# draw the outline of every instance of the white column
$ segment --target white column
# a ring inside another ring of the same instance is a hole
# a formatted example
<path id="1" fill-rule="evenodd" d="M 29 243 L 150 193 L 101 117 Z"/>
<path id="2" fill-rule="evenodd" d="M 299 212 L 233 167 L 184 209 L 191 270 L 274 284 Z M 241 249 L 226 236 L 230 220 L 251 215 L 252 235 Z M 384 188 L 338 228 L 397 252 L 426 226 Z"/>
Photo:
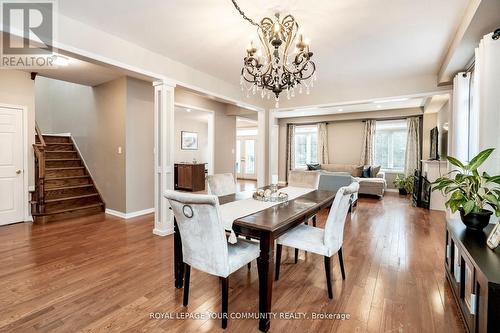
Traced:
<path id="1" fill-rule="evenodd" d="M 268 179 L 268 167 L 269 141 L 268 119 L 267 115 L 269 110 L 258 111 L 258 154 L 259 158 L 257 162 L 257 186 L 261 187 L 269 184 Z"/>
<path id="2" fill-rule="evenodd" d="M 154 235 L 165 236 L 174 233 L 173 215 L 169 208 L 168 200 L 164 198 L 163 193 L 168 189 L 173 189 L 174 180 L 173 173 L 174 131 L 174 91 L 175 85 L 166 81 L 158 81 L 154 83 L 155 123 L 155 223 L 153 231 Z"/>
<path id="3" fill-rule="evenodd" d="M 271 109 L 269 112 L 269 148 L 269 178 L 267 178 L 271 180 L 272 175 L 278 175 L 278 165 L 279 143 L 279 129 L 278 120 L 275 116 L 275 110 Z"/>

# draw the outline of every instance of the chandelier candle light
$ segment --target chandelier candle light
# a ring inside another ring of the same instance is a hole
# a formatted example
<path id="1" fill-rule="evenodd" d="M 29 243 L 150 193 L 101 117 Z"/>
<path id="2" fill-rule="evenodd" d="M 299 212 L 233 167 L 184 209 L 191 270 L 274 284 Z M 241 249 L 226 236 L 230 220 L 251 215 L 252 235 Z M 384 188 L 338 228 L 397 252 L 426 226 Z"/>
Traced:
<path id="1" fill-rule="evenodd" d="M 263 18 L 259 24 L 248 18 L 238 6 L 235 0 L 231 1 L 245 20 L 249 21 L 253 25 L 257 26 L 257 33 L 262 49 L 256 49 L 253 39 L 246 50 L 246 55 L 241 73 L 240 83 L 243 91 L 249 96 L 251 90 L 253 95 L 260 93 L 261 97 L 270 99 L 272 92 L 276 101 L 276 107 L 279 107 L 279 94 L 285 91 L 288 99 L 295 96 L 295 88 L 300 95 L 305 90 L 308 95 L 316 79 L 316 66 L 311 59 L 313 55 L 308 42 L 300 31 L 298 25 L 293 16 L 289 14 L 280 20 L 280 15 L 276 12 L 274 20 L 268 17 Z"/>

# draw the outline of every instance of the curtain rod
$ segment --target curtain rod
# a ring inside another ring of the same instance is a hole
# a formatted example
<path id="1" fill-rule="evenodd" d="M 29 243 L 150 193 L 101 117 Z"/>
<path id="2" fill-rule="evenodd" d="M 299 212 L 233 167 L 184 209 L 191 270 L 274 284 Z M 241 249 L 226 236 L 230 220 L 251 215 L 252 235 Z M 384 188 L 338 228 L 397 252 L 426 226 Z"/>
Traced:
<path id="1" fill-rule="evenodd" d="M 463 76 L 464 77 L 468 76 L 466 75 L 474 69 L 475 65 L 475 59 L 472 59 L 472 61 L 470 65 L 466 68 L 464 73 Z M 497 40 L 500 39 L 500 27 L 493 32 L 492 38 L 493 40 Z"/>

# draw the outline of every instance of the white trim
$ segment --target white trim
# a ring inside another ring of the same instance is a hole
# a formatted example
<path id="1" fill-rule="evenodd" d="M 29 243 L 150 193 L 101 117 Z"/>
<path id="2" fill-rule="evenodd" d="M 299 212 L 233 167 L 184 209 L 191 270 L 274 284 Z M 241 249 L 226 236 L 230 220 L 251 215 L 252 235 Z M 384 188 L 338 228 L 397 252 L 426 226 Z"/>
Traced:
<path id="1" fill-rule="evenodd" d="M 127 213 L 125 213 L 118 211 L 106 208 L 105 213 L 111 215 L 124 219 L 129 219 L 153 213 L 155 212 L 154 206 L 153 208 L 150 208 L 138 211 Z"/>
<path id="2" fill-rule="evenodd" d="M 153 230 L 153 234 L 157 235 L 158 236 L 162 236 L 162 237 L 170 235 L 174 233 L 174 230 L 172 229 L 162 230 L 155 228 Z"/>
<path id="3" fill-rule="evenodd" d="M 399 190 L 397 189 L 396 189 L 389 188 L 385 189 L 385 192 L 399 193 Z"/>
<path id="4" fill-rule="evenodd" d="M 61 137 L 71 137 L 71 133 L 53 133 L 55 134 L 49 133 L 42 133 L 42 135 L 52 136 Z"/>
<path id="5" fill-rule="evenodd" d="M 29 204 L 29 188 L 28 167 L 29 153 L 28 144 L 29 140 L 28 131 L 29 131 L 28 124 L 28 110 L 26 106 L 0 103 L 0 107 L 4 108 L 21 110 L 22 114 L 22 123 L 23 151 L 23 221 L 32 221 Z"/>

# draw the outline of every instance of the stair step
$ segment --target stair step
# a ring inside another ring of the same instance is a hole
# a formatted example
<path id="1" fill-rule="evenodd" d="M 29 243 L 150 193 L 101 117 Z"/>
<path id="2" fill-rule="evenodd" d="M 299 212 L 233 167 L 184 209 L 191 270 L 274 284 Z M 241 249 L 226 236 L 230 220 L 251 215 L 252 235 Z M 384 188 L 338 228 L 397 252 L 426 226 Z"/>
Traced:
<path id="1" fill-rule="evenodd" d="M 63 180 L 67 179 L 82 178 L 88 178 L 91 176 L 87 175 L 81 175 L 77 176 L 71 176 L 55 177 L 51 177 L 45 179 L 47 180 Z"/>
<path id="2" fill-rule="evenodd" d="M 60 159 L 46 159 L 46 161 L 80 161 L 80 159 L 78 158 L 70 158 L 62 159 L 58 158 Z"/>
<path id="3" fill-rule="evenodd" d="M 83 188 L 88 187 L 92 187 L 95 185 L 91 184 L 84 184 L 82 185 L 75 185 L 69 186 L 57 187 L 46 189 L 46 191 L 54 191 L 65 190 Z M 65 177 L 68 178 L 81 178 L 79 177 Z M 81 176 L 84 177 L 89 177 L 87 176 Z M 61 179 L 66 179 L 64 178 L 58 178 Z"/>
<path id="4" fill-rule="evenodd" d="M 52 199 L 45 200 L 45 203 L 49 203 L 63 201 L 78 199 L 81 199 L 91 197 L 98 196 L 98 193 L 94 193 L 90 194 L 80 195 L 77 196 L 67 197 Z"/>
<path id="5" fill-rule="evenodd" d="M 49 151 L 73 151 L 75 150 L 73 144 L 74 143 L 46 143 L 46 150 Z"/>
<path id="6" fill-rule="evenodd" d="M 77 169 L 84 169 L 83 165 L 78 167 L 69 167 L 53 168 L 46 168 L 46 171 L 60 170 Z"/>
<path id="7" fill-rule="evenodd" d="M 48 212 L 46 212 L 43 214 L 35 214 L 38 215 L 48 215 L 59 214 L 67 212 L 77 211 L 78 210 L 82 210 L 90 208 L 99 207 L 105 205 L 102 203 L 96 203 L 87 205 L 84 206 L 72 207 L 56 210 Z"/>
<path id="8" fill-rule="evenodd" d="M 85 167 L 81 166 L 77 166 L 79 167 L 70 167 L 50 168 L 46 168 L 46 176 L 49 180 L 50 179 L 58 177 L 82 176 L 85 175 Z"/>
<path id="9" fill-rule="evenodd" d="M 60 143 L 66 143 L 71 142 L 71 140 L 69 136 L 65 136 L 49 135 L 43 135 L 44 141 L 47 143 L 45 144 Z"/>

